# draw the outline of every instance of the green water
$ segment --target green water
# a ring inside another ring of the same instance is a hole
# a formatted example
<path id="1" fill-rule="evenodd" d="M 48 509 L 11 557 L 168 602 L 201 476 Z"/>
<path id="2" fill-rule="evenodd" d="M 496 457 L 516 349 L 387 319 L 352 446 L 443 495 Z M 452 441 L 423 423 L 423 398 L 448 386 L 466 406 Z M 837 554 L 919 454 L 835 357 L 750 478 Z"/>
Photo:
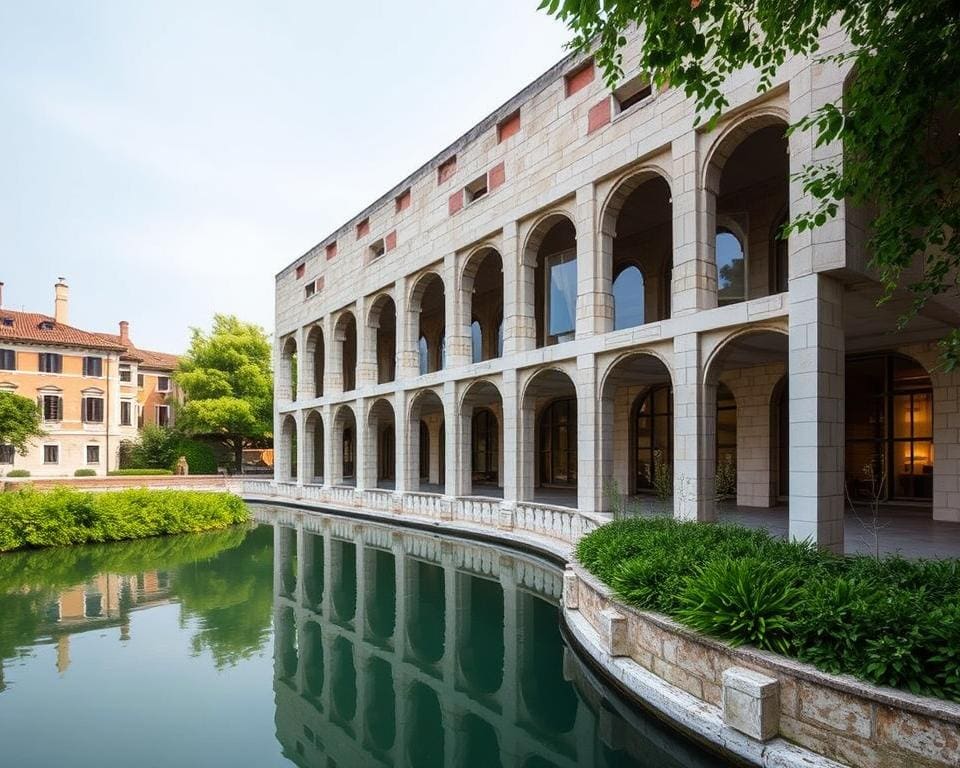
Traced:
<path id="1" fill-rule="evenodd" d="M 426 534 L 311 515 L 297 529 L 278 522 L 292 513 L 257 507 L 255 515 L 266 524 L 212 534 L 0 556 L 0 765 L 21 768 L 36 766 L 461 766 L 545 768 L 549 766 L 714 766 L 722 762 L 623 703 L 600 684 L 565 645 L 557 622 L 561 571 L 531 556 Z"/>

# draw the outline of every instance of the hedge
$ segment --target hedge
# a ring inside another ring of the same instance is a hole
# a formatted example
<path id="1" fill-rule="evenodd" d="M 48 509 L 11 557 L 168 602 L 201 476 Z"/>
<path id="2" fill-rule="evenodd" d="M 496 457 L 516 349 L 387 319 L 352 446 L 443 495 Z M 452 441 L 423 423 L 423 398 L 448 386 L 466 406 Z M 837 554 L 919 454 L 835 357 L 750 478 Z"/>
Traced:
<path id="1" fill-rule="evenodd" d="M 74 475 L 76 477 L 91 477 L 96 476 L 96 471 L 91 468 L 79 468 L 75 470 Z"/>
<path id="2" fill-rule="evenodd" d="M 94 493 L 62 488 L 44 492 L 26 488 L 17 491 L 0 494 L 0 552 L 29 547 L 59 546 L 144 538 L 153 536 L 213 530 L 248 521 L 249 515 L 242 500 L 231 494 L 194 491 L 137 489 Z"/>
<path id="3" fill-rule="evenodd" d="M 960 560 L 908 561 L 900 557 L 841 557 L 820 551 L 811 545 L 774 538 L 765 532 L 732 525 L 682 522 L 667 518 L 632 518 L 603 525 L 577 543 L 577 559 L 592 573 L 609 585 L 620 599 L 636 608 L 663 613 L 694 629 L 736 645 L 748 644 L 796 658 L 831 674 L 849 673 L 872 683 L 905 689 L 915 693 L 960 701 Z"/>
<path id="4" fill-rule="evenodd" d="M 107 473 L 110 476 L 168 476 L 173 475 L 173 471 L 168 469 L 144 468 L 126 468 L 124 469 L 112 470 Z"/>
<path id="5" fill-rule="evenodd" d="M 21 469 L 15 469 L 9 471 L 6 476 L 8 478 L 23 478 L 30 477 L 31 473 L 27 470 Z"/>

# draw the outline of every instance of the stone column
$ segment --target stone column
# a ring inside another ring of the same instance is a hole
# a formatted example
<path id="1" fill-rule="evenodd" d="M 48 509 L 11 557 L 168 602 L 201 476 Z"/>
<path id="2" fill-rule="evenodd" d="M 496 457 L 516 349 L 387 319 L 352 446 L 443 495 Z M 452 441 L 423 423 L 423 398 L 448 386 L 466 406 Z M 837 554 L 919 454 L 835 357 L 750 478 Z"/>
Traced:
<path id="1" fill-rule="evenodd" d="M 472 352 L 469 314 L 464 318 L 464 309 L 461 293 L 460 277 L 455 254 L 451 253 L 444 257 L 443 273 L 445 308 L 446 368 L 454 368 L 470 364 L 472 359 Z"/>
<path id="2" fill-rule="evenodd" d="M 948 372 L 935 371 L 931 376 L 933 388 L 933 431 L 934 451 L 933 498 L 933 520 L 960 522 L 960 441 L 960 375 L 960 371 Z"/>
<path id="3" fill-rule="evenodd" d="M 310 382 L 306 381 L 306 343 L 307 329 L 301 326 L 297 330 L 295 334 L 297 349 L 297 387 L 293 397 L 297 400 L 312 399 L 314 396 L 312 390 L 312 371 L 310 377 Z"/>
<path id="4" fill-rule="evenodd" d="M 674 396 L 674 514 L 678 519 L 707 521 L 717 519 L 714 498 L 715 445 L 716 433 L 716 386 L 701 386 L 701 362 L 699 336 L 695 333 L 688 333 L 674 338 L 674 356 L 675 362 L 673 388 Z"/>
<path id="5" fill-rule="evenodd" d="M 519 381 L 517 381 L 515 400 L 516 426 L 514 432 L 516 436 L 516 500 L 521 501 L 532 501 L 534 496 L 536 481 L 536 464 L 535 406 L 531 398 L 527 398 L 528 402 L 524 402 L 522 391 Z"/>
<path id="6" fill-rule="evenodd" d="M 789 356 L 790 488 L 789 525 L 791 539 L 812 541 L 822 548 L 843 553 L 845 430 L 845 342 L 842 324 L 843 287 L 836 279 L 815 273 L 790 279 Z"/>
<path id="7" fill-rule="evenodd" d="M 403 534 L 399 531 L 394 531 L 391 549 L 395 558 L 395 573 L 396 619 L 394 637 L 394 652 L 397 658 L 402 660 L 405 656 L 406 634 L 406 604 L 407 586 L 406 554 L 403 544 Z"/>
<path id="8" fill-rule="evenodd" d="M 455 382 L 449 381 L 444 383 L 442 399 L 444 410 L 445 432 L 445 495 L 455 497 L 463 494 L 460 485 L 460 463 L 462 459 L 458 450 L 459 423 Z"/>
<path id="9" fill-rule="evenodd" d="M 329 487 L 334 484 L 335 480 L 339 481 L 339 475 L 335 475 L 335 451 L 337 447 L 337 441 L 335 440 L 333 424 L 333 408 L 329 405 L 324 405 L 321 410 L 324 427 L 323 460 L 323 483 L 325 487 Z"/>
<path id="10" fill-rule="evenodd" d="M 472 484 L 472 427 L 473 407 L 465 404 L 460 411 L 458 421 L 458 435 L 457 439 L 458 453 L 458 483 L 456 495 L 472 495 L 473 491 Z"/>
<path id="11" fill-rule="evenodd" d="M 534 266 L 527 264 L 522 242 L 515 222 L 504 225 L 503 234 L 504 304 L 504 356 L 536 348 L 536 328 L 534 283 L 535 275 Z"/>
<path id="12" fill-rule="evenodd" d="M 334 319 L 332 315 L 328 315 L 323 322 L 325 360 L 324 365 L 324 392 L 325 396 L 342 391 L 342 340 L 335 337 L 334 324 Z"/>
<path id="13" fill-rule="evenodd" d="M 375 384 L 377 380 L 377 368 L 375 334 L 371 340 L 371 333 L 368 327 L 368 318 L 370 303 L 367 297 L 362 297 L 357 300 L 355 317 L 356 323 L 357 359 L 356 385 L 358 389 Z"/>
<path id="14" fill-rule="evenodd" d="M 407 398 L 405 390 L 397 389 L 394 395 L 394 427 L 395 459 L 396 463 L 395 470 L 395 495 L 400 496 L 410 489 L 409 482 L 408 467 L 409 463 L 407 434 L 409 421 L 407 410 Z"/>
<path id="15" fill-rule="evenodd" d="M 577 444 L 578 452 L 577 505 L 580 512 L 593 513 L 603 510 L 602 493 L 602 479 L 599 472 L 601 465 L 601 446 L 598 428 L 600 416 L 596 377 L 596 363 L 594 354 L 586 354 L 577 356 Z"/>
<path id="16" fill-rule="evenodd" d="M 375 486 L 375 470 L 373 479 L 370 475 L 370 463 L 368 454 L 373 451 L 373 463 L 375 468 L 375 460 L 376 444 L 370 445 L 368 402 L 363 398 L 358 398 L 355 407 L 356 432 L 355 439 L 355 468 L 356 490 L 361 491 Z"/>
<path id="17" fill-rule="evenodd" d="M 672 201 L 673 221 L 673 258 L 671 312 L 672 317 L 680 317 L 717 306 L 717 279 L 714 246 L 716 224 L 715 219 L 715 193 L 702 188 L 699 176 L 701 159 L 697 149 L 697 132 L 692 130 L 672 142 L 673 169 Z"/>
<path id="18" fill-rule="evenodd" d="M 576 210 L 577 274 L 576 337 L 583 338 L 612 330 L 613 324 L 613 305 L 612 288 L 609 278 L 604 280 L 606 269 L 603 263 L 604 255 L 602 249 L 598 247 L 598 237 L 596 225 L 597 207 L 595 188 L 592 183 L 579 188 L 576 194 Z"/>
<path id="19" fill-rule="evenodd" d="M 397 350 L 396 381 L 403 381 L 416 377 L 419 373 L 419 357 L 416 344 L 417 324 L 417 317 L 411 317 L 409 303 L 409 291 L 406 278 L 399 278 L 394 285 L 394 292 L 396 311 L 396 340 Z"/>

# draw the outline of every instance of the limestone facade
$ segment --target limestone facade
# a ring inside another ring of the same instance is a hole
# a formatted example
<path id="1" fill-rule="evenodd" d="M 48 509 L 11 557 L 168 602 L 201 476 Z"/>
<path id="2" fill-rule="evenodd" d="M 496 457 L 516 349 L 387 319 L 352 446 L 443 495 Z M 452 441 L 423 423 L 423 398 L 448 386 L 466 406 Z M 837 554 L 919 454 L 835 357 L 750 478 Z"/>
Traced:
<path id="1" fill-rule="evenodd" d="M 276 481 L 323 488 L 330 498 L 381 489 L 397 510 L 423 502 L 455 508 L 460 499 L 481 497 L 511 516 L 519 505 L 570 506 L 589 514 L 609 511 L 612 488 L 644 501 L 670 494 L 678 518 L 715 519 L 717 465 L 730 455 L 736 466 L 736 503 L 750 507 L 789 503 L 791 535 L 841 550 L 846 490 L 865 498 L 867 486 L 847 457 L 873 456 L 886 499 L 926 505 L 937 519 L 960 521 L 959 374 L 934 373 L 937 338 L 960 317 L 951 299 L 937 299 L 903 334 L 891 335 L 902 300 L 876 308 L 877 285 L 865 268 L 862 214 L 845 206 L 821 228 L 779 239 L 780 224 L 812 204 L 794 175 L 812 161 L 841 161 L 839 146 L 815 147 L 805 132 L 784 137 L 784 126 L 843 93 L 846 68 L 799 58 L 788 59 L 768 91 L 758 94 L 756 72 L 741 71 L 727 81 L 728 111 L 714 127 L 696 126 L 693 102 L 669 87 L 629 102 L 607 87 L 589 59 L 575 54 L 562 61 L 362 212 L 276 275 Z M 868 392 L 877 414 L 856 413 L 858 431 L 847 429 L 852 364 L 874 358 L 888 373 L 882 391 Z M 627 43 L 624 80 L 636 91 L 638 38 Z M 844 50 L 843 36 L 828 30 L 822 52 Z"/>

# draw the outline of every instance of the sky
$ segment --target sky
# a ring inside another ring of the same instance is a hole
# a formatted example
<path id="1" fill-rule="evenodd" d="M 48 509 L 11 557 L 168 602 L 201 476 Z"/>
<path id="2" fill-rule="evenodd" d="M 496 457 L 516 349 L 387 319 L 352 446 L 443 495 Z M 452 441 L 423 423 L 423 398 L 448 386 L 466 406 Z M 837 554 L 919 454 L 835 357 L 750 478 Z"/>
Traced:
<path id="1" fill-rule="evenodd" d="M 142 348 L 181 352 L 188 346 L 191 327 L 209 327 L 214 312 L 235 314 L 273 332 L 273 275 L 422 164 L 561 58 L 571 34 L 558 22 L 536 10 L 539 0 L 486 0 L 482 2 L 282 2 L 33 0 L 0 3 L 0 281 L 4 281 L 3 308 L 53 313 L 53 283 L 62 275 L 70 287 L 70 324 L 88 330 L 114 332 L 120 319 L 130 321 L 132 340 Z"/>

